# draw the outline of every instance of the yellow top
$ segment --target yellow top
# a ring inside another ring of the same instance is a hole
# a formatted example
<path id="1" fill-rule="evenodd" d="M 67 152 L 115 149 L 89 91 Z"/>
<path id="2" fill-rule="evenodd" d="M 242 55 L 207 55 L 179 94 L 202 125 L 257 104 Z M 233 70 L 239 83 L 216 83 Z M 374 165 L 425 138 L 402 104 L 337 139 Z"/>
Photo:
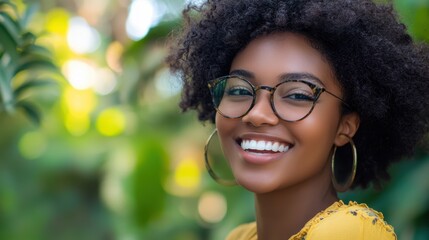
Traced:
<path id="1" fill-rule="evenodd" d="M 289 238 L 289 240 L 396 240 L 397 238 L 392 226 L 384 222 L 382 214 L 370 208 L 365 204 L 358 204 L 355 202 L 349 202 L 349 204 L 344 204 L 341 200 L 333 204 L 329 207 L 316 215 L 310 220 L 305 225 L 298 233 Z M 227 236 L 226 240 L 258 240 L 257 235 L 256 222 L 244 224 L 236 228 Z"/>

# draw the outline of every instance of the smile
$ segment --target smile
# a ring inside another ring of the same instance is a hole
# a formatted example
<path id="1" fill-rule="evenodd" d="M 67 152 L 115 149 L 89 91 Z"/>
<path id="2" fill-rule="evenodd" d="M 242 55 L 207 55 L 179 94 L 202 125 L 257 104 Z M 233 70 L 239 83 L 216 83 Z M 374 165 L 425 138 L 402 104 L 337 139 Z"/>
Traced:
<path id="1" fill-rule="evenodd" d="M 289 150 L 289 145 L 284 144 L 284 143 L 270 141 L 258 140 L 244 140 L 243 138 L 240 145 L 243 150 L 248 151 L 269 152 L 273 152 L 277 153 L 277 152 L 281 153 L 286 152 Z"/>

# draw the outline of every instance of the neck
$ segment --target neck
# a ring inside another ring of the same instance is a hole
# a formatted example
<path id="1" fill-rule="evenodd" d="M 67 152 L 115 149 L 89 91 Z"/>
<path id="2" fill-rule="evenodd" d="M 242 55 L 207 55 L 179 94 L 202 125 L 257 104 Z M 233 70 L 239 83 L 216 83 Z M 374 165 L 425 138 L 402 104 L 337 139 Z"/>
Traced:
<path id="1" fill-rule="evenodd" d="M 256 215 L 257 223 L 258 239 L 263 240 L 268 239 L 272 240 L 277 239 L 286 239 L 299 232 L 304 225 L 319 212 L 325 209 L 338 200 L 337 194 L 333 188 L 328 175 L 320 178 L 310 180 L 299 184 L 293 187 L 279 190 L 274 192 L 259 194 L 255 194 Z"/>

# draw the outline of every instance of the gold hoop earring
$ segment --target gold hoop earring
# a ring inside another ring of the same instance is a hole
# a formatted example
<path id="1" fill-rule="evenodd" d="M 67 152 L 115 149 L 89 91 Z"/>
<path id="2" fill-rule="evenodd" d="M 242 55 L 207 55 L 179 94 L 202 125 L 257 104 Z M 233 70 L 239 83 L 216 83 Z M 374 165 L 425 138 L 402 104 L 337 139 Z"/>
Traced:
<path id="1" fill-rule="evenodd" d="M 210 163 L 209 156 L 209 149 L 210 143 L 211 143 L 214 136 L 217 135 L 217 129 L 215 129 L 210 135 L 208 139 L 207 140 L 204 150 L 205 164 L 207 170 L 210 176 L 218 183 L 222 185 L 229 186 L 237 185 L 237 182 L 234 180 L 227 180 L 223 179 L 216 174 L 212 167 Z"/>
<path id="2" fill-rule="evenodd" d="M 347 177 L 345 183 L 339 183 L 342 181 L 338 181 L 335 169 L 335 156 L 337 148 L 337 146 L 334 147 L 332 156 L 331 160 L 332 180 L 333 185 L 337 192 L 344 192 L 348 190 L 352 185 L 354 181 L 356 175 L 357 167 L 357 150 L 355 145 L 352 139 L 348 136 L 343 134 L 344 136 L 348 138 L 352 149 L 353 158 L 352 169 L 350 176 Z"/>

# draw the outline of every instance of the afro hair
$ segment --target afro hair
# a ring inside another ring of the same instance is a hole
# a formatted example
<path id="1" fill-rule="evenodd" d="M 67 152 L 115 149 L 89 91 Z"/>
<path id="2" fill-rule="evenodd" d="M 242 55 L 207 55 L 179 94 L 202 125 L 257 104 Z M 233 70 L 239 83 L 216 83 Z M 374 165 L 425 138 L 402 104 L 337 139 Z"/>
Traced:
<path id="1" fill-rule="evenodd" d="M 367 187 L 371 183 L 379 186 L 382 180 L 388 179 L 387 167 L 393 162 L 411 156 L 428 131 L 429 99 L 426 95 L 429 91 L 429 49 L 423 44 L 415 43 L 407 32 L 406 27 L 398 21 L 398 17 L 391 5 L 378 5 L 369 0 L 209 0 L 200 6 L 190 5 L 184 10 L 185 27 L 172 46 L 167 61 L 173 72 L 180 74 L 184 82 L 184 89 L 180 105 L 183 110 L 196 109 L 200 120 L 214 120 L 215 112 L 207 85 L 209 80 L 228 74 L 231 63 L 236 54 L 255 38 L 277 32 L 294 32 L 306 36 L 313 44 L 330 62 L 343 89 L 346 101 L 360 117 L 360 126 L 354 138 L 359 154 L 357 174 L 353 186 Z"/>

